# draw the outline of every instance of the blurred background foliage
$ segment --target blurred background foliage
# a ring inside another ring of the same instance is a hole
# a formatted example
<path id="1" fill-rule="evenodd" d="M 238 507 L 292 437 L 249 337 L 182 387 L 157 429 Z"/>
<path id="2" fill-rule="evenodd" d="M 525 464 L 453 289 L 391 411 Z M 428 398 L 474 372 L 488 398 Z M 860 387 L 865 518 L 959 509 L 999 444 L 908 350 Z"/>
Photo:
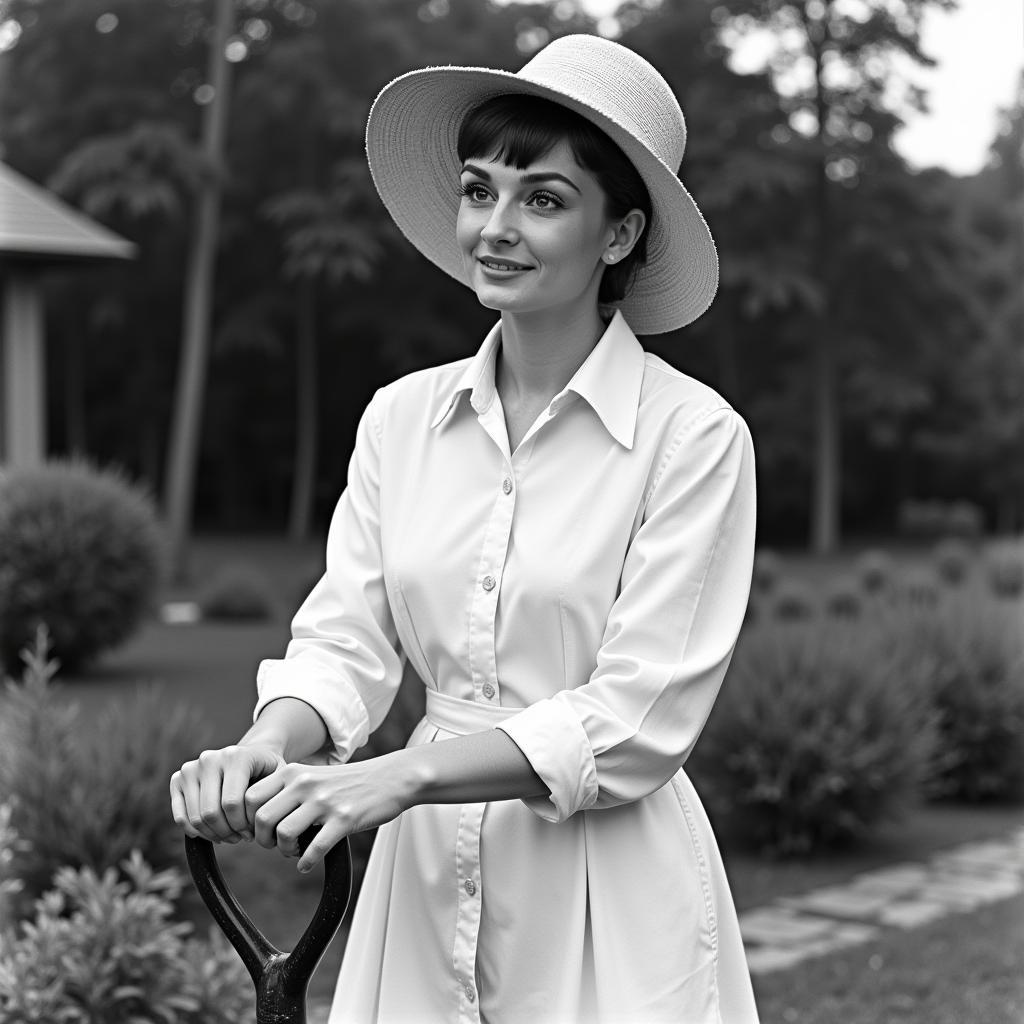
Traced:
<path id="1" fill-rule="evenodd" d="M 225 166 L 210 166 L 199 143 L 203 107 L 212 100 L 204 72 L 214 16 L 212 0 L 7 0 L 0 10 L 6 48 L 0 55 L 1 158 L 137 243 L 140 256 L 129 265 L 51 276 L 47 283 L 51 450 L 117 464 L 159 494 L 165 471 L 181 330 L 181 304 L 192 209 L 205 183 L 218 175 L 223 187 L 211 351 L 197 472 L 195 523 L 204 530 L 287 532 L 297 539 L 322 529 L 341 489 L 358 415 L 375 388 L 407 371 L 473 353 L 493 319 L 471 293 L 436 270 L 397 235 L 373 189 L 363 157 L 363 128 L 371 100 L 390 79 L 417 66 L 448 63 L 516 68 L 554 36 L 597 28 L 574 1 L 499 5 L 479 0 L 236 0 L 227 56 L 233 75 Z M 620 40 L 651 60 L 672 84 L 687 115 L 689 135 L 681 176 L 704 212 L 719 245 L 723 283 L 712 309 L 684 331 L 643 340 L 646 347 L 721 391 L 749 419 L 759 452 L 761 541 L 830 546 L 842 530 L 864 536 L 896 531 L 913 502 L 970 503 L 986 531 L 1011 532 L 1024 525 L 1024 242 L 1022 238 L 1024 89 L 1004 116 L 986 167 L 972 178 L 911 169 L 891 146 L 902 115 L 924 99 L 899 81 L 897 58 L 920 61 L 919 22 L 926 7 L 950 8 L 952 0 L 630 0 L 617 12 Z M 730 38 L 761 25 L 777 35 L 780 49 L 764 74 L 736 74 L 728 64 Z"/>

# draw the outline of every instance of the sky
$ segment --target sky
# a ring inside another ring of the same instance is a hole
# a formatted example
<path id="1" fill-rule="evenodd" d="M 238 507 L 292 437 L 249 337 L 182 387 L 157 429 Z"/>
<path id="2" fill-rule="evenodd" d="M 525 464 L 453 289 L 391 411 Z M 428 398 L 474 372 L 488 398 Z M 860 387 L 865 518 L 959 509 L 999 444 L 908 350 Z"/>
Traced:
<path id="1" fill-rule="evenodd" d="M 989 145 L 996 134 L 999 109 L 1009 107 L 1015 95 L 1016 83 L 1024 66 L 1024 2 L 1020 0 L 960 0 L 959 10 L 950 14 L 930 10 L 925 17 L 922 34 L 922 50 L 940 63 L 931 71 L 914 67 L 907 77 L 929 91 L 929 114 L 907 113 L 907 126 L 895 137 L 894 146 L 907 161 L 914 167 L 940 166 L 956 174 L 975 174 L 985 163 Z M 582 0 L 584 8 L 597 17 L 609 15 L 620 0 Z M 760 62 L 755 45 L 745 57 L 752 68 Z"/>

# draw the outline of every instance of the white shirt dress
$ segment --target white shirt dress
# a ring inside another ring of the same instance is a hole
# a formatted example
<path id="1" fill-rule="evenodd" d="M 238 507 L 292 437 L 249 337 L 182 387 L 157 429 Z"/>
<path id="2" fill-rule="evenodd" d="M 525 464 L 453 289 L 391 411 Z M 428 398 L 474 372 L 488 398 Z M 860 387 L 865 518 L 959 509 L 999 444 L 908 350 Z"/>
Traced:
<path id="1" fill-rule="evenodd" d="M 646 352 L 618 313 L 589 357 L 511 453 L 494 376 L 501 324 L 495 325 L 474 357 L 405 376 L 377 392 L 360 421 L 347 484 L 330 524 L 325 575 L 296 614 L 285 657 L 260 663 L 256 713 L 279 696 L 301 697 L 319 712 L 330 734 L 329 762 L 345 762 L 382 721 L 396 693 L 407 657 L 426 686 L 427 707 L 410 746 L 497 727 L 512 737 L 550 790 L 549 797 L 478 804 L 417 806 L 379 830 L 357 903 L 329 1024 L 756 1024 L 757 1015 L 734 907 L 717 845 L 695 790 L 681 768 L 708 717 L 734 648 L 749 593 L 755 526 L 754 451 L 744 422 L 717 393 Z"/>

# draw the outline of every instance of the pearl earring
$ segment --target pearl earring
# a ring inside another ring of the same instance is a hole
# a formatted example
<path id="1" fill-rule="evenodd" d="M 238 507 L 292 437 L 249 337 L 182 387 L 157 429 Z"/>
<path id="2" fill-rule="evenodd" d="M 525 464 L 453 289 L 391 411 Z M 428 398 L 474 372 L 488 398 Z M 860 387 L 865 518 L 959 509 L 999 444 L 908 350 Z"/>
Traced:
<path id="1" fill-rule="evenodd" d="M 617 258 L 615 254 L 607 253 L 603 257 L 606 262 L 610 263 L 614 262 Z"/>

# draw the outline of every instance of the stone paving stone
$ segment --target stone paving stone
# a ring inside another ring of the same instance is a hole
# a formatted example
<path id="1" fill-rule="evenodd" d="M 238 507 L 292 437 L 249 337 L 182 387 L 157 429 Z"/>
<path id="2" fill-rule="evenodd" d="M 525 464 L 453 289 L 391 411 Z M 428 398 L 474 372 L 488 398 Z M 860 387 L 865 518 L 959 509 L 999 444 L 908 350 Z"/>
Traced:
<path id="1" fill-rule="evenodd" d="M 1020 870 L 1021 866 L 1020 854 L 1014 844 L 1003 842 L 986 842 L 965 844 L 953 850 L 940 854 L 932 859 L 933 864 L 949 865 L 956 864 L 982 870 L 990 869 L 1000 871 L 1008 869 Z"/>
<path id="2" fill-rule="evenodd" d="M 893 900 L 889 892 L 876 892 L 851 886 L 837 886 L 820 888 L 799 896 L 780 899 L 780 903 L 796 909 L 837 918 L 860 920 L 876 918 L 880 910 Z"/>
<path id="3" fill-rule="evenodd" d="M 915 900 L 901 900 L 892 903 L 881 912 L 879 920 L 884 924 L 909 930 L 923 925 L 947 915 L 949 911 L 948 905 L 942 903 L 919 899 Z"/>
<path id="4" fill-rule="evenodd" d="M 747 948 L 746 953 L 748 968 L 752 974 L 765 974 L 794 967 L 812 955 L 804 951 L 801 947 L 785 948 L 766 946 Z"/>
<path id="5" fill-rule="evenodd" d="M 745 943 L 773 947 L 789 947 L 821 937 L 834 928 L 834 923 L 826 920 L 801 916 L 782 908 L 769 906 L 744 913 L 739 916 L 740 929 Z"/>
<path id="6" fill-rule="evenodd" d="M 861 873 L 851 878 L 851 885 L 859 890 L 892 896 L 904 895 L 921 886 L 928 879 L 928 870 L 924 865 L 908 863 Z"/>
<path id="7" fill-rule="evenodd" d="M 837 925 L 835 929 L 825 936 L 802 945 L 798 948 L 807 951 L 809 955 L 817 957 L 863 944 L 876 938 L 881 932 L 881 928 L 874 925 L 850 922 L 846 922 Z"/>
<path id="8" fill-rule="evenodd" d="M 947 902 L 968 904 L 973 907 L 980 904 L 993 902 L 1017 895 L 1024 887 L 1019 878 L 995 877 L 983 878 L 960 875 L 936 875 L 921 889 L 920 894 L 926 899 L 937 899 Z"/>

